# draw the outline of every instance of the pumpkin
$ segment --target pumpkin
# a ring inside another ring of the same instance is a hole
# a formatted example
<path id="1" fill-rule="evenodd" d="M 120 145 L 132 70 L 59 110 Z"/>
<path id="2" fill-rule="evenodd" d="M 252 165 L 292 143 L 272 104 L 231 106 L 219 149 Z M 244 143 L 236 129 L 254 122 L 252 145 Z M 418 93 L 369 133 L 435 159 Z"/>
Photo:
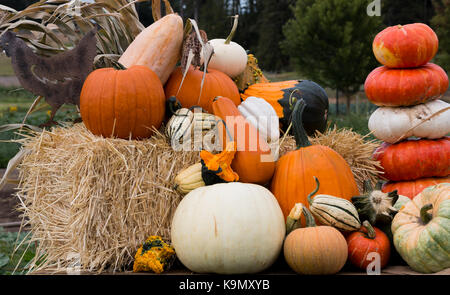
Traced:
<path id="1" fill-rule="evenodd" d="M 268 83 L 269 81 L 264 75 L 262 71 L 259 67 L 257 58 L 252 54 L 248 54 L 247 65 L 244 71 L 238 76 L 234 80 L 240 92 L 244 92 L 249 86 L 258 83 Z"/>
<path id="2" fill-rule="evenodd" d="M 412 136 L 421 138 L 434 139 L 443 137 L 450 132 L 450 120 L 448 119 L 450 115 L 450 104 L 440 100 L 437 100 L 410 107 L 381 107 L 374 111 L 370 117 L 368 123 L 368 127 L 375 137 L 383 141 L 390 143 L 394 143 Z"/>
<path id="3" fill-rule="evenodd" d="M 320 183 L 318 178 L 314 177 L 317 185 L 314 191 L 310 193 L 307 197 L 309 208 L 312 214 L 320 223 L 320 224 L 332 226 L 342 231 L 351 231 L 358 230 L 361 226 L 361 224 L 357 210 L 353 204 L 350 201 L 325 194 L 317 195 L 312 200 L 312 196 L 320 189 Z"/>
<path id="4" fill-rule="evenodd" d="M 212 104 L 214 97 L 221 96 L 227 97 L 232 100 L 235 105 L 239 105 L 241 101 L 238 89 L 233 80 L 225 74 L 217 70 L 209 69 L 206 74 L 204 82 L 203 89 L 201 89 L 201 85 L 204 72 L 192 66 L 190 66 L 184 81 L 180 89 L 180 85 L 183 77 L 183 74 L 180 67 L 176 68 L 165 85 L 165 89 L 166 99 L 172 96 L 176 96 L 176 97 L 184 108 L 188 108 L 194 106 L 199 106 L 209 113 L 213 113 Z"/>
<path id="5" fill-rule="evenodd" d="M 433 177 L 442 177 L 450 175 L 450 137 L 444 137 L 444 138 L 432 140 L 422 139 L 409 139 L 396 144 L 383 143 L 374 151 L 373 158 L 380 162 L 382 169 L 379 169 L 384 172 L 383 177 L 389 180 L 394 181 L 414 180 L 422 178 Z"/>
<path id="6" fill-rule="evenodd" d="M 235 274 L 260 272 L 273 264 L 279 255 L 285 235 L 285 225 L 283 215 L 276 200 L 270 191 L 259 185 L 236 182 L 210 185 L 198 188 L 190 192 L 182 199 L 174 213 L 171 229 L 172 242 L 178 257 L 182 264 L 192 271 L 200 273 Z"/>
<path id="7" fill-rule="evenodd" d="M 169 14 L 154 22 L 148 27 L 141 31 L 120 57 L 119 62 L 127 68 L 136 65 L 143 65 L 148 67 L 155 72 L 160 79 L 163 85 L 164 85 L 181 57 L 181 48 L 183 41 L 183 20 L 178 14 Z"/>
<path id="8" fill-rule="evenodd" d="M 291 121 L 291 115 L 294 101 L 303 98 L 306 104 L 306 109 L 303 118 L 303 125 L 308 135 L 314 135 L 316 129 L 322 133 L 326 130 L 328 114 L 329 104 L 327 93 L 321 86 L 314 82 L 305 80 L 303 81 L 292 80 L 288 81 L 265 83 L 260 83 L 249 86 L 241 96 L 244 101 L 249 97 L 258 97 L 262 98 L 272 105 L 280 119 L 283 129 L 286 130 Z"/>
<path id="9" fill-rule="evenodd" d="M 425 189 L 410 202 L 407 203 L 395 216 L 391 227 L 394 238 L 393 238 L 395 247 L 402 257 L 413 270 L 423 273 L 434 273 L 450 267 L 450 183 L 443 183 Z"/>
<path id="10" fill-rule="evenodd" d="M 241 182 L 249 183 L 266 184 L 271 180 L 275 169 L 275 164 L 270 147 L 264 138 L 259 134 L 258 130 L 243 117 L 236 106 L 229 98 L 223 97 L 215 97 L 213 104 L 214 114 L 225 121 L 226 128 L 230 134 L 232 141 L 236 141 L 237 145 L 237 151 L 231 166 L 234 171 L 239 175 Z M 229 138 L 222 132 L 218 134 L 223 135 L 220 140 L 225 148 Z"/>
<path id="11" fill-rule="evenodd" d="M 388 238 L 384 232 L 373 226 L 366 220 L 360 230 L 361 231 L 356 231 L 350 234 L 346 239 L 348 246 L 348 259 L 353 265 L 361 269 L 366 270 L 368 266 L 372 261 L 374 257 L 368 257 L 368 253 L 375 253 L 379 254 L 380 269 L 384 268 L 387 264 L 390 257 L 390 243 Z"/>
<path id="12" fill-rule="evenodd" d="M 83 86 L 80 96 L 80 113 L 85 125 L 93 134 L 105 137 L 116 137 L 126 139 L 130 138 L 134 139 L 150 137 L 153 133 L 152 127 L 159 129 L 162 123 L 165 113 L 165 106 L 164 91 L 161 82 L 156 74 L 146 66 L 133 66 L 128 69 L 118 70 L 111 68 L 106 68 L 98 69 L 90 73 Z"/>
<path id="13" fill-rule="evenodd" d="M 391 106 L 391 107 L 415 105 L 439 98 L 447 91 L 449 84 L 448 76 L 442 68 L 432 63 L 429 63 L 421 67 L 412 69 L 391 69 L 384 66 L 377 68 L 370 73 L 367 78 L 364 86 L 366 95 L 370 102 L 378 106 Z"/>
<path id="14" fill-rule="evenodd" d="M 161 273 L 169 269 L 175 260 L 175 252 L 173 247 L 167 243 L 163 241 L 160 236 L 149 236 L 146 240 L 139 248 L 135 255 L 135 260 L 133 264 L 133 272 L 148 272 Z"/>
<path id="15" fill-rule="evenodd" d="M 235 42 L 231 41 L 235 33 L 237 26 L 238 22 L 238 18 L 237 14 L 234 18 L 234 22 L 232 30 L 229 36 L 225 39 L 215 39 L 209 40 L 209 44 L 213 47 L 214 51 L 208 66 L 209 69 L 215 69 L 220 71 L 226 74 L 232 78 L 234 78 L 241 74 L 245 69 L 247 65 L 247 54 L 245 50 L 242 46 Z"/>
<path id="16" fill-rule="evenodd" d="M 439 178 L 424 178 L 410 181 L 390 182 L 384 183 L 382 187 L 382 192 L 389 192 L 397 189 L 399 195 L 402 195 L 412 199 L 426 188 L 440 183 L 450 183 L 450 175 L 445 177 Z"/>
<path id="17" fill-rule="evenodd" d="M 236 152 L 236 146 L 235 142 L 229 142 L 226 149 L 220 153 L 215 155 L 203 149 L 200 154 L 201 162 L 193 165 L 181 171 L 174 179 L 175 185 L 175 189 L 182 194 L 186 194 L 195 189 L 202 186 L 215 184 L 218 183 L 238 181 L 240 177 L 231 169 L 231 163 Z"/>
<path id="18" fill-rule="evenodd" d="M 373 51 L 377 60 L 384 65 L 391 68 L 413 68 L 421 66 L 429 62 L 437 54 L 439 42 L 436 34 L 428 25 L 421 23 L 414 23 L 414 24 L 391 26 L 378 33 L 373 42 Z"/>
<path id="19" fill-rule="evenodd" d="M 396 203 L 399 198 L 399 196 L 396 190 L 385 193 L 384 194 L 381 190 L 382 183 L 379 181 L 374 189 L 369 181 L 364 181 L 364 194 L 360 196 L 353 196 L 351 200 L 353 204 L 357 209 L 359 215 L 362 220 L 368 220 L 372 224 L 385 223 L 391 223 L 393 216 L 397 213 L 397 209 L 394 208 L 394 204 Z"/>
<path id="20" fill-rule="evenodd" d="M 287 216 L 291 208 L 297 203 L 302 203 L 308 206 L 307 196 L 316 186 L 313 176 L 315 176 L 320 179 L 321 184 L 318 193 L 323 194 L 330 195 L 348 200 L 359 193 L 354 177 L 348 164 L 339 154 L 332 149 L 328 147 L 320 145 L 311 145 L 302 124 L 302 114 L 306 106 L 305 102 L 301 99 L 295 105 L 292 117 L 293 130 L 297 145 L 297 149 L 289 152 L 284 155 L 278 160 L 273 178 L 271 184 L 271 190 L 277 199 L 282 209 L 285 216 Z"/>
<path id="21" fill-rule="evenodd" d="M 336 229 L 330 226 L 315 226 L 314 218 L 305 206 L 299 203 L 293 208 L 293 212 L 297 211 L 298 213 L 290 217 L 299 221 L 302 211 L 306 219 L 306 228 L 297 228 L 290 232 L 287 236 L 284 243 L 284 256 L 287 263 L 291 269 L 300 274 L 313 275 L 319 275 L 334 274 L 340 271 L 344 266 L 348 256 L 347 244 L 343 235 Z"/>

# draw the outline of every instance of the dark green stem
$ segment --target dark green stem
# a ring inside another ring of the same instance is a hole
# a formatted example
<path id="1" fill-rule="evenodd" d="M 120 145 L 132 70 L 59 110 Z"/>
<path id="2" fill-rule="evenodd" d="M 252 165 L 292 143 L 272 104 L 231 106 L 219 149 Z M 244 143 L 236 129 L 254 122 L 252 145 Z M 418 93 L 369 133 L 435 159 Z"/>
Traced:
<path id="1" fill-rule="evenodd" d="M 363 226 L 367 229 L 367 238 L 372 239 L 374 239 L 376 237 L 376 233 L 374 229 L 370 223 L 370 222 L 366 220 L 363 222 Z"/>
<path id="2" fill-rule="evenodd" d="M 312 203 L 312 196 L 316 194 L 318 192 L 320 185 L 318 178 L 314 176 L 314 178 L 316 182 L 316 186 L 315 190 L 308 195 L 307 198 L 309 205 L 313 204 Z"/>
<path id="3" fill-rule="evenodd" d="M 421 219 L 424 224 L 428 224 L 432 218 L 432 214 L 428 213 L 429 210 L 433 209 L 433 205 L 431 204 L 427 204 L 423 206 L 420 211 L 420 215 Z"/>
<path id="4" fill-rule="evenodd" d="M 309 140 L 306 132 L 303 126 L 302 119 L 303 112 L 306 106 L 306 104 L 304 100 L 303 99 L 299 99 L 296 103 L 292 114 L 292 125 L 295 138 L 297 146 L 297 149 L 304 147 L 312 146 Z"/>
<path id="5" fill-rule="evenodd" d="M 306 223 L 306 227 L 315 227 L 316 225 L 316 223 L 314 218 L 311 213 L 306 207 L 307 206 L 303 206 L 303 214 L 305 215 Z"/>

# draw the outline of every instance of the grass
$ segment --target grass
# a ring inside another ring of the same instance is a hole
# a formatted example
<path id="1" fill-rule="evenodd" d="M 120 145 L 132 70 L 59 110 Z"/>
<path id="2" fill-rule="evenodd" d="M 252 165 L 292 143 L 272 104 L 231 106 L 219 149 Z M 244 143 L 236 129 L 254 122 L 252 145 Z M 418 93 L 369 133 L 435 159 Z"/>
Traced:
<path id="1" fill-rule="evenodd" d="M 17 232 L 7 232 L 2 228 L 0 226 L 0 275 L 24 274 L 26 265 L 34 258 L 35 254 L 35 245 L 27 243 L 29 237 L 27 236 L 28 232 L 23 232 L 19 234 L 19 236 Z M 23 242 L 16 252 L 14 252 L 15 248 L 22 242 Z M 18 266 L 15 272 L 14 271 L 17 265 Z"/>

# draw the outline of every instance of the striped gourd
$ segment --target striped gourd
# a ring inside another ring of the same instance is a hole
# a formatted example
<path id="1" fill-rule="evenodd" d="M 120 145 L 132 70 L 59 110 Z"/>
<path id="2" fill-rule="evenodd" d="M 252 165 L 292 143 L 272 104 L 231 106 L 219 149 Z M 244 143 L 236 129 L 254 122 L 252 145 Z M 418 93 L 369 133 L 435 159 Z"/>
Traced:
<path id="1" fill-rule="evenodd" d="M 323 194 L 317 195 L 313 198 L 312 197 L 319 189 L 320 184 L 318 178 L 314 177 L 317 184 L 316 189 L 311 193 L 307 197 L 309 205 L 309 209 L 317 221 L 324 225 L 332 226 L 343 231 L 354 231 L 360 229 L 361 224 L 357 210 L 353 204 L 349 201 L 344 199 L 333 196 Z"/>

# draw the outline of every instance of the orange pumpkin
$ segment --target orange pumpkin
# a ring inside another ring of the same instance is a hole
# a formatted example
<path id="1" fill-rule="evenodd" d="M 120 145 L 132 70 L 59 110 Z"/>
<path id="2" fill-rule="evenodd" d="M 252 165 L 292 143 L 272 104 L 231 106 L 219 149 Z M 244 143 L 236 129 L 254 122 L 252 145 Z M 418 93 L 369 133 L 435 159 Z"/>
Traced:
<path id="1" fill-rule="evenodd" d="M 413 69 L 391 69 L 385 66 L 379 67 L 370 73 L 367 78 L 364 85 L 366 94 L 369 100 L 374 104 L 378 106 L 406 106 L 415 105 L 439 98 L 447 91 L 449 84 L 448 76 L 442 68 L 432 63 L 429 63 L 421 67 Z"/>
<path id="2" fill-rule="evenodd" d="M 165 100 L 163 87 L 158 76 L 146 66 L 133 66 L 128 69 L 118 70 L 111 68 L 104 68 L 93 71 L 87 78 L 83 86 L 80 97 L 80 113 L 85 125 L 93 134 L 105 137 L 110 137 L 112 136 L 125 139 L 129 138 L 133 139 L 150 137 L 153 133 L 152 126 L 158 129 L 162 123 L 165 112 Z"/>
<path id="3" fill-rule="evenodd" d="M 320 145 L 311 145 L 302 124 L 302 114 L 305 107 L 305 103 L 302 98 L 295 105 L 292 116 L 292 124 L 295 137 L 297 144 L 297 150 L 291 151 L 281 157 L 278 161 L 271 185 L 271 190 L 277 199 L 286 218 L 291 208 L 297 203 L 302 203 L 309 207 L 307 198 L 308 194 L 316 188 L 314 176 L 320 179 L 321 185 L 317 194 L 323 194 L 330 195 L 348 200 L 353 196 L 359 195 L 359 191 L 350 167 L 342 156 L 332 149 L 328 147 Z"/>
<path id="4" fill-rule="evenodd" d="M 275 169 L 275 162 L 271 152 L 270 147 L 265 140 L 259 133 L 257 129 L 242 116 L 233 101 L 225 97 L 216 97 L 212 105 L 215 115 L 224 120 L 229 136 L 224 129 L 220 135 L 223 148 L 230 142 L 229 137 L 237 143 L 237 151 L 231 165 L 232 169 L 238 174 L 241 182 L 248 183 L 267 184 L 271 179 Z"/>
<path id="5" fill-rule="evenodd" d="M 208 70 L 204 81 L 203 89 L 201 91 L 201 84 L 203 76 L 203 72 L 191 65 L 179 91 L 178 90 L 183 77 L 182 69 L 179 66 L 171 75 L 165 86 L 165 93 L 167 99 L 172 96 L 176 96 L 176 97 L 183 107 L 188 108 L 194 106 L 199 106 L 206 110 L 207 112 L 212 113 L 212 104 L 214 97 L 221 96 L 227 97 L 232 100 L 235 105 L 239 105 L 241 101 L 239 91 L 236 85 L 230 77 L 219 71 L 211 69 Z"/>
<path id="6" fill-rule="evenodd" d="M 410 181 L 390 182 L 385 183 L 382 188 L 382 192 L 387 193 L 392 191 L 397 190 L 398 194 L 408 197 L 412 199 L 417 195 L 422 192 L 425 188 L 436 185 L 440 183 L 450 183 L 450 175 L 440 178 L 439 177 L 431 178 L 424 178 Z"/>
<path id="7" fill-rule="evenodd" d="M 426 64 L 437 54 L 439 42 L 436 34 L 428 25 L 421 23 L 392 26 L 385 29 L 376 36 L 373 43 L 373 51 L 377 60 L 384 65 L 391 68 L 415 68 Z"/>

